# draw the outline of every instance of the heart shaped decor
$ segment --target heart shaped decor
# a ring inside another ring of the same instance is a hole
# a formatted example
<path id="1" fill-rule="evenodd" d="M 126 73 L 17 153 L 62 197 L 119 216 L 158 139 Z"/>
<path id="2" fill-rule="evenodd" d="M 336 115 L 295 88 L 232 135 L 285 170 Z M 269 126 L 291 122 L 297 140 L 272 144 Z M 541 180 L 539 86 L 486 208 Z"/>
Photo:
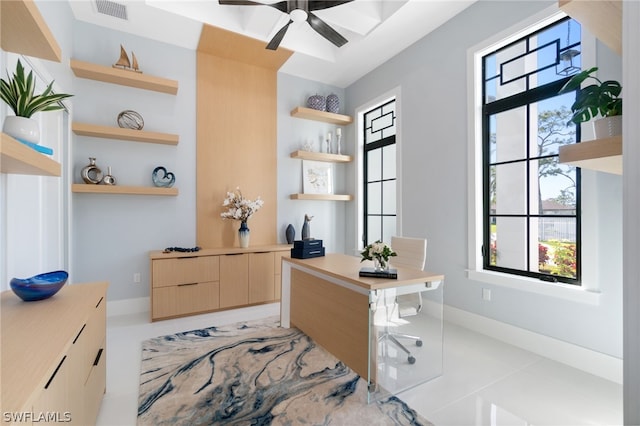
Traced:
<path id="1" fill-rule="evenodd" d="M 171 172 L 167 172 L 166 167 L 158 166 L 153 170 L 152 177 L 153 182 L 156 187 L 165 187 L 169 188 L 173 186 L 175 182 L 175 175 Z"/>

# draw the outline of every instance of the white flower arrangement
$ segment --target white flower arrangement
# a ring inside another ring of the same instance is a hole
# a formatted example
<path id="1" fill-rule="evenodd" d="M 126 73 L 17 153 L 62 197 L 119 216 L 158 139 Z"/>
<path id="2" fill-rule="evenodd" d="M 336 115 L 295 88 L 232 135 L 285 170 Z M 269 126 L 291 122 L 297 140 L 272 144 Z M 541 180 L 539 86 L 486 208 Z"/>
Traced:
<path id="1" fill-rule="evenodd" d="M 247 222 L 248 219 L 261 208 L 264 203 L 260 196 L 254 201 L 244 198 L 238 186 L 234 192 L 227 192 L 227 195 L 223 203 L 223 207 L 227 207 L 227 210 L 221 213 L 221 217 L 224 219 L 229 219 L 238 220 L 242 222 Z"/>
<path id="2" fill-rule="evenodd" d="M 361 262 L 365 260 L 373 260 L 379 262 L 382 269 L 386 268 L 389 258 L 390 257 L 397 256 L 397 253 L 392 250 L 390 246 L 389 246 L 379 240 L 375 242 L 366 246 L 362 252 L 360 253 L 362 257 Z"/>

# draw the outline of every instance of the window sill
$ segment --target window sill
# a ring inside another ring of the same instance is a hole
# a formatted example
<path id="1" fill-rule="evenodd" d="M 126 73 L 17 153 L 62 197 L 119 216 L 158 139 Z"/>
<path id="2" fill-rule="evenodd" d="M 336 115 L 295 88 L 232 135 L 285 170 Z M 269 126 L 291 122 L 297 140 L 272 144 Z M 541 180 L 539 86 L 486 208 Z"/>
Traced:
<path id="1" fill-rule="evenodd" d="M 471 280 L 492 284 L 509 288 L 572 301 L 573 302 L 591 305 L 598 305 L 601 293 L 596 291 L 588 290 L 581 287 L 560 283 L 549 283 L 527 277 L 523 277 L 497 272 L 489 271 L 467 270 L 467 277 Z"/>

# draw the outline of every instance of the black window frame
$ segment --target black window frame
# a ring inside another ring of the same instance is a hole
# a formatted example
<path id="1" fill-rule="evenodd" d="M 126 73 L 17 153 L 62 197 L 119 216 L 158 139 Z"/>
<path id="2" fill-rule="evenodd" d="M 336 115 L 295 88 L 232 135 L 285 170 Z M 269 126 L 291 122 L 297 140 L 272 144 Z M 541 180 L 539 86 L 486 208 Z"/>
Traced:
<path id="1" fill-rule="evenodd" d="M 572 76 L 568 76 L 534 88 L 529 87 L 529 74 L 525 74 L 526 88 L 523 92 L 488 102 L 486 81 L 491 79 L 485 79 L 487 58 L 504 49 L 525 41 L 528 49 L 528 44 L 531 37 L 571 18 L 565 17 L 547 26 L 520 38 L 509 44 L 486 54 L 482 58 L 482 125 L 483 203 L 483 244 L 482 249 L 483 269 L 487 270 L 540 279 L 544 281 L 559 282 L 580 286 L 582 277 L 581 264 L 582 247 L 581 236 L 581 168 L 575 168 L 576 200 L 576 208 L 575 215 L 552 215 L 557 218 L 566 217 L 576 218 L 576 277 L 574 278 L 532 271 L 531 262 L 531 231 L 530 226 L 531 218 L 541 218 L 551 216 L 542 214 L 531 214 L 529 193 L 531 189 L 530 178 L 530 162 L 551 157 L 559 157 L 559 154 L 536 156 L 531 155 L 530 146 L 531 142 L 530 133 L 531 119 L 526 120 L 527 145 L 525 158 L 507 161 L 491 161 L 491 136 L 490 119 L 492 115 L 522 107 L 527 107 L 527 117 L 530 117 L 529 109 L 532 104 L 557 96 L 559 91 Z M 526 198 L 527 208 L 526 214 L 499 214 L 491 212 L 491 167 L 497 165 L 521 162 L 525 160 L 527 164 L 527 194 Z M 527 253 L 527 270 L 515 269 L 491 264 L 491 228 L 492 220 L 499 217 L 516 217 L 525 219 L 527 228 L 525 245 Z M 581 139 L 580 125 L 576 125 L 575 133 L 575 143 L 580 143 Z"/>
<path id="2" fill-rule="evenodd" d="M 395 214 L 386 214 L 383 212 L 384 198 L 385 194 L 381 190 L 381 203 L 380 214 L 369 214 L 368 209 L 369 203 L 368 184 L 373 183 L 380 183 L 393 180 L 397 182 L 397 176 L 398 170 L 396 170 L 396 177 L 392 179 L 382 179 L 371 181 L 368 180 L 368 172 L 369 168 L 368 161 L 368 153 L 378 149 L 382 150 L 384 147 L 396 144 L 396 135 L 388 136 L 373 142 L 367 142 L 367 131 L 372 128 L 366 126 L 367 115 L 376 111 L 381 110 L 386 106 L 396 102 L 395 98 L 390 100 L 370 109 L 363 114 L 363 123 L 365 123 L 362 130 L 364 143 L 363 152 L 363 233 L 362 237 L 363 247 L 375 241 L 368 241 L 369 221 L 369 217 L 374 216 L 381 218 L 381 230 L 380 234 L 384 236 L 383 229 L 383 217 L 396 217 L 397 224 L 397 205 Z M 397 121 L 397 109 L 394 107 L 392 118 L 392 124 L 379 129 L 375 132 L 381 132 L 395 125 Z M 384 164 L 384 151 L 381 151 L 382 160 L 381 164 Z"/>

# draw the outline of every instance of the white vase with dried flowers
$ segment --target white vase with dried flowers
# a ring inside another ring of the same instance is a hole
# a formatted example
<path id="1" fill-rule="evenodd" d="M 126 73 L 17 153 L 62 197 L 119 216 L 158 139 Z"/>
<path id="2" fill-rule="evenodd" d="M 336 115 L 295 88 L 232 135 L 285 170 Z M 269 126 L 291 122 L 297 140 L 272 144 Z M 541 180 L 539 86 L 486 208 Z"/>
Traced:
<path id="1" fill-rule="evenodd" d="M 238 232 L 240 245 L 241 249 L 249 247 L 250 231 L 247 225 L 248 219 L 261 208 L 264 203 L 260 196 L 254 201 L 244 198 L 239 187 L 238 187 L 232 192 L 227 192 L 227 196 L 223 202 L 223 206 L 227 209 L 220 214 L 223 219 L 229 219 L 238 220 L 242 223 Z"/>

